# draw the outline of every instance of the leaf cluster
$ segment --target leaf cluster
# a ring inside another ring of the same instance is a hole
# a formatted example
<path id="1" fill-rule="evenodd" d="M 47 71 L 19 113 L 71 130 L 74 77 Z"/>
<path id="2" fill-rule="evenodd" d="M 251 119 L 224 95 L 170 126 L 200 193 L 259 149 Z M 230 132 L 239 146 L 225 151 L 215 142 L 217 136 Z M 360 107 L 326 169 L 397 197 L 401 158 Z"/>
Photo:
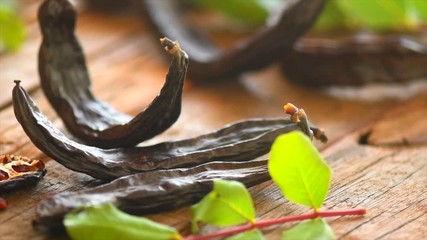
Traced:
<path id="1" fill-rule="evenodd" d="M 328 0 L 328 1 L 322 13 L 316 21 L 315 28 L 322 30 L 339 29 L 347 29 L 351 30 L 366 29 L 382 32 L 385 31 L 398 31 L 417 30 L 419 26 L 427 24 L 427 1 L 421 0 L 340 0 Z"/>
<path id="2" fill-rule="evenodd" d="M 420 25 L 427 25 L 427 1 L 423 0 L 328 0 L 323 11 L 317 20 L 314 29 L 319 30 L 350 30 L 367 29 L 380 32 L 387 31 L 405 31 L 417 30 Z M 277 9 L 278 5 L 289 0 L 218 0 L 214 1 L 206 0 L 192 0 L 191 3 L 199 7 L 211 9 L 218 11 L 232 20 L 246 23 L 250 25 L 259 25 L 265 23 L 270 13 Z"/>

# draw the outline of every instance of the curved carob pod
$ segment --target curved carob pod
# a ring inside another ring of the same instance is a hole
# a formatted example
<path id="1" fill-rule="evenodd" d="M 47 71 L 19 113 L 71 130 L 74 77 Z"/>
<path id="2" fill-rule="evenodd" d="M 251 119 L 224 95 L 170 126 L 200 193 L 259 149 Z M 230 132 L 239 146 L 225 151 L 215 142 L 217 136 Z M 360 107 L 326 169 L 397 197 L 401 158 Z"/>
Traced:
<path id="1" fill-rule="evenodd" d="M 402 82 L 427 77 L 427 43 L 421 36 L 399 35 L 371 35 L 364 34 L 347 37 L 326 39 L 324 38 L 307 38 L 301 39 L 297 42 L 292 50 L 283 54 L 282 61 L 282 69 L 291 81 L 310 86 L 345 85 L 359 85 L 374 82 Z"/>
<path id="2" fill-rule="evenodd" d="M 165 38 L 161 39 L 161 44 L 173 57 L 165 83 L 159 94 L 146 109 L 133 118 L 118 111 L 106 103 L 98 100 L 93 96 L 88 72 L 83 51 L 74 33 L 76 18 L 76 13 L 71 4 L 66 0 L 46 0 L 40 7 L 38 16 L 43 39 L 39 53 L 39 72 L 42 88 L 49 101 L 63 121 L 68 130 L 75 136 L 87 144 L 103 148 L 130 147 L 155 136 L 167 129 L 176 121 L 180 114 L 182 91 L 188 65 L 188 56 L 177 43 Z"/>
<path id="3" fill-rule="evenodd" d="M 39 110 L 26 91 L 22 88 L 17 79 L 13 92 L 13 103 L 15 115 L 18 121 L 35 146 L 52 158 L 69 169 L 85 173 L 99 179 L 109 180 L 139 172 L 193 166 L 212 161 L 246 161 L 260 156 L 268 152 L 273 141 L 278 135 L 295 130 L 299 130 L 311 137 L 315 137 L 323 141 L 327 140 L 322 130 L 315 127 L 309 127 L 305 113 L 294 120 L 286 118 L 262 119 L 254 119 L 243 121 L 228 125 L 219 130 L 193 138 L 172 142 L 165 142 L 150 146 L 127 148 L 104 149 L 86 145 L 76 142 L 68 138 L 53 125 Z"/>
<path id="4" fill-rule="evenodd" d="M 34 224 L 37 228 L 54 230 L 62 227 L 63 218 L 65 214 L 74 209 L 79 209 L 87 206 L 111 203 L 120 209 L 132 214 L 141 214 L 156 213 L 174 209 L 197 202 L 213 189 L 213 180 L 217 179 L 234 180 L 242 182 L 248 187 L 264 182 L 270 179 L 268 172 L 266 160 L 254 160 L 246 162 L 212 162 L 190 168 L 180 169 L 163 170 L 152 172 L 147 172 L 126 176 L 100 186 L 74 192 L 66 192 L 53 195 L 41 201 L 37 207 L 36 212 L 37 215 Z"/>
<path id="5" fill-rule="evenodd" d="M 188 23 L 184 22 L 184 18 L 180 14 L 180 1 L 172 0 L 140 0 L 143 5 L 144 14 L 143 14 L 157 32 L 159 36 L 168 36 L 179 41 L 181 45 L 187 52 L 191 56 L 188 74 L 191 79 L 202 82 L 210 81 L 233 76 L 247 70 L 253 70 L 261 68 L 279 59 L 285 50 L 291 48 L 296 40 L 309 29 L 314 22 L 317 16 L 322 10 L 325 0 L 300 0 L 286 1 L 277 13 L 277 15 L 272 16 L 269 22 L 252 36 L 244 41 L 238 43 L 232 48 L 222 51 L 204 35 L 200 29 L 196 29 Z"/>

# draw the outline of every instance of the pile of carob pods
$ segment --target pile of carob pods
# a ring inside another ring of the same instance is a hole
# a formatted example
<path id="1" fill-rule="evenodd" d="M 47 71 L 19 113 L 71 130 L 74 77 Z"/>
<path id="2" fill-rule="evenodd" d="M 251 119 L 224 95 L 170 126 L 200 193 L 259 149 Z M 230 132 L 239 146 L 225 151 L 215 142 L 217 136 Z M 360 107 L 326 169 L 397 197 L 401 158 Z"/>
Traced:
<path id="1" fill-rule="evenodd" d="M 68 168 L 105 181 L 103 185 L 74 192 L 65 192 L 52 195 L 41 201 L 36 210 L 35 226 L 41 229 L 62 229 L 62 220 L 67 212 L 90 205 L 112 203 L 120 209 L 129 213 L 140 214 L 164 211 L 187 205 L 199 200 L 213 188 L 213 180 L 219 178 L 239 181 L 250 187 L 270 179 L 265 161 L 258 158 L 269 152 L 272 142 L 281 134 L 296 130 L 301 131 L 311 138 L 326 142 L 327 138 L 322 130 L 310 124 L 304 111 L 290 104 L 284 108 L 291 117 L 247 119 L 227 125 L 218 130 L 191 138 L 145 146 L 136 145 L 165 131 L 177 120 L 180 114 L 184 81 L 188 70 L 189 76 L 196 81 L 210 81 L 229 78 L 244 71 L 260 68 L 285 54 L 283 62 L 289 61 L 296 65 L 311 58 L 312 51 L 306 54 L 297 51 L 304 48 L 298 38 L 309 29 L 324 5 L 325 0 L 313 0 L 308 4 L 302 0 L 296 0 L 282 9 L 274 22 L 262 29 L 246 41 L 227 51 L 221 51 L 196 31 L 181 21 L 177 9 L 180 1 L 167 0 L 161 1 L 152 0 L 138 1 L 144 14 L 161 37 L 160 44 L 172 58 L 163 88 L 148 107 L 134 117 L 122 113 L 96 98 L 93 94 L 83 51 L 75 34 L 76 12 L 68 0 L 45 0 L 39 10 L 38 18 L 43 39 L 39 53 L 38 65 L 42 89 L 66 127 L 76 140 L 68 138 L 40 111 L 29 95 L 16 79 L 13 94 L 13 103 L 15 116 L 34 145 L 54 160 Z M 412 50 L 410 59 L 426 62 L 425 49 L 419 48 L 417 53 Z M 311 76 L 302 76 L 302 82 L 312 83 Z M 414 72 L 419 75 L 426 74 L 424 69 Z M 286 71 L 297 76 L 292 67 Z M 41 177 L 45 172 L 44 168 L 39 170 Z M 178 39 L 180 43 L 162 36 Z M 329 52 L 316 51 L 327 56 Z M 319 82 L 320 86 L 330 82 Z"/>

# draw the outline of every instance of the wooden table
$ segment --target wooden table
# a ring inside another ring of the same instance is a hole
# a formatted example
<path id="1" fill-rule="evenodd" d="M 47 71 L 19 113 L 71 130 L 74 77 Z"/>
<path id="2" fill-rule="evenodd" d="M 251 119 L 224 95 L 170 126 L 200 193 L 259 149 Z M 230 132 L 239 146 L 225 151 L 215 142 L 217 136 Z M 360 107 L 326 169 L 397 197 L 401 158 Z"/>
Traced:
<path id="1" fill-rule="evenodd" d="M 283 116 L 282 107 L 285 102 L 290 102 L 305 109 L 312 121 L 326 130 L 331 139 L 327 144 L 316 143 L 333 170 L 332 186 L 323 208 L 343 208 L 366 207 L 368 212 L 364 217 L 348 217 L 328 219 L 337 237 L 344 239 L 427 239 L 427 85 L 425 79 L 406 85 L 393 86 L 385 85 L 347 88 L 310 89 L 290 83 L 277 66 L 273 65 L 258 72 L 242 74 L 238 80 L 204 86 L 193 84 L 189 78 L 186 84 L 183 99 L 183 111 L 178 121 L 166 132 L 149 142 L 155 142 L 193 136 L 213 130 L 231 122 L 252 117 L 264 117 Z M 29 140 L 14 117 L 11 101 L 11 91 L 14 79 L 20 79 L 42 111 L 63 130 L 63 126 L 44 96 L 39 86 L 36 61 L 38 48 L 41 40 L 36 19 L 36 11 L 40 1 L 25 2 L 26 6 L 21 10 L 27 26 L 27 41 L 19 52 L 0 55 L 0 153 L 22 155 L 45 161 L 48 173 L 36 187 L 0 195 L 8 201 L 8 207 L 0 212 L 0 239 L 66 239 L 66 236 L 49 236 L 34 230 L 31 225 L 36 204 L 48 193 L 77 190 L 86 187 L 94 181 L 90 176 L 68 170 L 40 152 Z M 162 86 L 169 62 L 146 24 L 138 16 L 113 16 L 86 10 L 79 14 L 77 33 L 86 53 L 96 96 L 126 113 L 135 114 L 146 107 Z M 250 189 L 255 202 L 258 219 L 266 219 L 309 211 L 285 200 L 276 186 L 270 181 Z M 185 233 L 189 232 L 189 212 L 187 207 L 175 211 L 148 216 L 153 220 L 173 226 Z M 291 225 L 285 225 L 263 231 L 269 239 L 278 239 L 282 230 Z M 374 145 L 359 144 L 368 133 Z"/>

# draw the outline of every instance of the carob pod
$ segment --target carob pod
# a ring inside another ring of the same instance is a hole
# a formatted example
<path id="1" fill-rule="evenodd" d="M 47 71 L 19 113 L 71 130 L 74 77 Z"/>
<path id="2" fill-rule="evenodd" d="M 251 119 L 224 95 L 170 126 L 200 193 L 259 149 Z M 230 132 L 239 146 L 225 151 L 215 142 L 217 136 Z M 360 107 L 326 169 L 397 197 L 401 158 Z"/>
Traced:
<path id="1" fill-rule="evenodd" d="M 193 80 L 206 81 L 232 76 L 245 70 L 254 69 L 268 64 L 272 61 L 281 61 L 284 71 L 291 81 L 308 86 L 349 85 L 359 85 L 372 82 L 403 82 L 426 77 L 427 45 L 424 33 L 389 36 L 385 35 L 371 36 L 364 34 L 355 34 L 344 39 L 340 38 L 321 39 L 317 38 L 297 38 L 311 26 L 311 22 L 321 10 L 321 0 L 314 3 L 301 0 L 284 9 L 275 25 L 267 26 L 251 39 L 228 52 L 222 52 L 198 29 L 183 21 L 180 16 L 179 1 L 170 0 L 166 1 L 145 0 L 145 15 L 159 34 L 166 34 L 180 40 L 185 49 L 192 57 L 190 61 L 191 65 L 199 67 L 189 69 L 189 75 Z M 274 41 L 280 38 L 288 39 L 290 41 L 282 41 L 284 46 L 280 48 Z M 308 16 L 304 20 L 300 22 L 302 16 Z M 304 11 L 311 9 L 308 14 Z M 263 53 L 269 55 L 264 57 Z"/>
<path id="2" fill-rule="evenodd" d="M 286 49 L 290 49 L 296 40 L 310 28 L 321 11 L 326 1 L 324 0 L 293 0 L 284 2 L 276 15 L 272 16 L 266 25 L 249 38 L 224 51 L 220 49 L 205 36 L 200 29 L 195 28 L 185 21 L 180 12 L 181 1 L 173 0 L 143 0 L 143 14 L 157 32 L 159 36 L 169 36 L 170 38 L 177 39 L 190 56 L 190 67 L 187 73 L 192 80 L 196 80 L 202 82 L 218 80 L 236 75 L 244 71 L 259 69 L 279 59 Z"/>
<path id="3" fill-rule="evenodd" d="M 36 219 L 33 224 L 40 229 L 48 229 L 53 230 L 62 227 L 63 218 L 65 214 L 74 209 L 79 209 L 88 206 L 108 203 L 112 203 L 120 209 L 132 214 L 140 214 L 155 213 L 170 210 L 196 202 L 213 189 L 213 179 L 219 179 L 234 180 L 242 182 L 248 187 L 261 183 L 270 179 L 268 172 L 266 160 L 253 160 L 246 162 L 212 162 L 190 168 L 180 169 L 162 170 L 151 172 L 140 173 L 123 177 L 106 184 L 96 187 L 74 192 L 66 192 L 53 195 L 41 201 L 37 207 L 36 212 Z"/>
<path id="4" fill-rule="evenodd" d="M 38 17 L 43 38 L 39 53 L 39 72 L 42 88 L 49 101 L 63 121 L 69 132 L 87 144 L 103 148 L 132 147 L 159 134 L 171 126 L 180 116 L 182 91 L 188 65 L 188 56 L 177 43 L 165 38 L 161 39 L 161 44 L 173 57 L 164 85 L 160 93 L 146 109 L 133 118 L 117 111 L 109 105 L 95 98 L 92 93 L 91 84 L 83 51 L 74 33 L 76 18 L 76 13 L 72 5 L 66 0 L 46 0 L 40 7 Z"/>
<path id="5" fill-rule="evenodd" d="M 15 116 L 30 139 L 41 151 L 69 169 L 85 173 L 99 179 L 109 180 L 139 172 L 193 166 L 212 161 L 246 161 L 260 156 L 268 152 L 273 141 L 278 135 L 295 130 L 301 130 L 308 136 L 317 138 L 322 141 L 327 140 L 322 130 L 315 127 L 309 127 L 305 113 L 298 112 L 298 117 L 293 120 L 287 118 L 257 119 L 247 120 L 228 125 L 216 131 L 193 138 L 172 142 L 165 142 L 150 146 L 127 148 L 104 149 L 86 145 L 73 141 L 60 132 L 46 116 L 41 113 L 26 91 L 20 85 L 20 81 L 16 80 L 16 84 L 13 90 L 13 103 Z"/>
<path id="6" fill-rule="evenodd" d="M 302 84 L 312 86 L 343 85 L 360 85 L 373 82 L 402 82 L 427 77 L 427 41 L 420 36 L 400 35 L 384 35 L 360 34 L 352 36 L 337 38 L 304 38 L 299 40 L 295 45 L 293 49 L 283 54 L 282 63 L 283 70 L 290 80 Z"/>
<path id="7" fill-rule="evenodd" d="M 9 154 L 2 154 L 0 157 L 0 193 L 1 193 L 21 188 L 34 185 L 46 174 L 46 170 L 43 161 L 39 160 L 31 159 L 27 157 Z"/>

